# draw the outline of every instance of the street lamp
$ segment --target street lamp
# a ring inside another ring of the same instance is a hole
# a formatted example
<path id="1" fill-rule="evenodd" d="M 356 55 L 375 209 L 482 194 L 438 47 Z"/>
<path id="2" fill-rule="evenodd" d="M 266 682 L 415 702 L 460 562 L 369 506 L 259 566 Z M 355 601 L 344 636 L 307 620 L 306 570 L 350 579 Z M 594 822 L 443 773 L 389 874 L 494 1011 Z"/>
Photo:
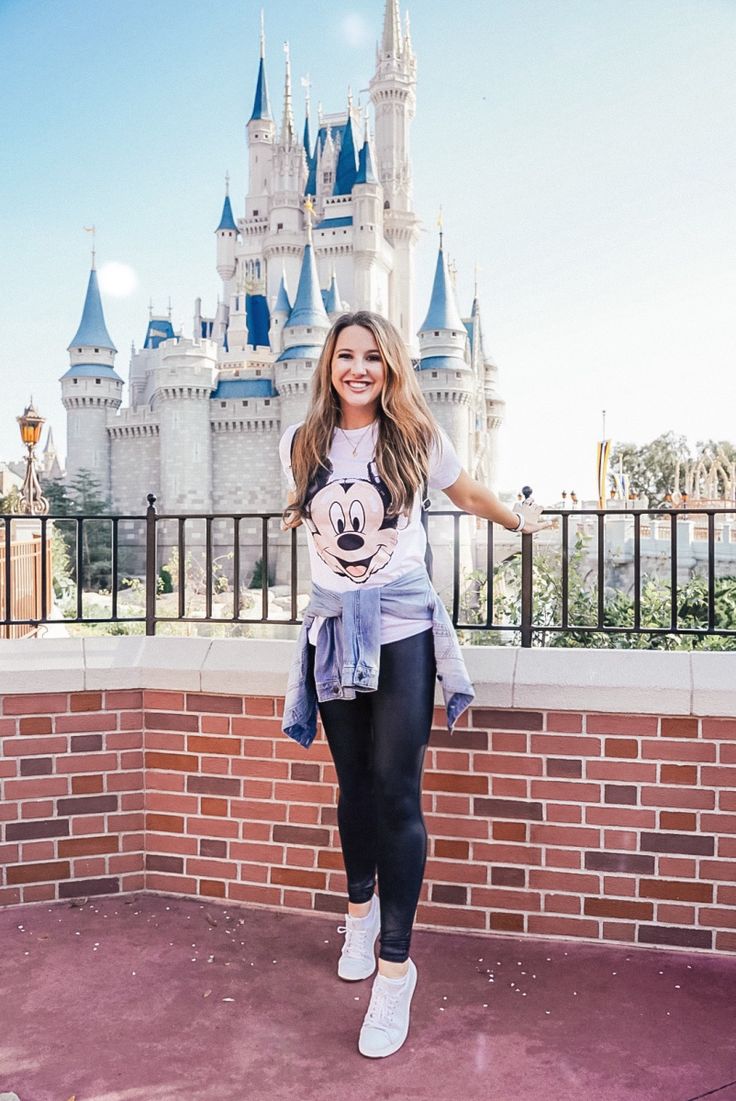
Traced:
<path id="1" fill-rule="evenodd" d="M 16 418 L 19 423 L 22 441 L 27 446 L 26 465 L 26 473 L 21 492 L 20 513 L 35 515 L 43 515 L 49 512 L 49 501 L 43 496 L 41 487 L 35 469 L 35 459 L 34 450 L 39 440 L 42 426 L 45 422 L 45 418 L 41 417 L 32 405 L 32 397 L 29 404 L 25 409 L 23 415 Z"/>

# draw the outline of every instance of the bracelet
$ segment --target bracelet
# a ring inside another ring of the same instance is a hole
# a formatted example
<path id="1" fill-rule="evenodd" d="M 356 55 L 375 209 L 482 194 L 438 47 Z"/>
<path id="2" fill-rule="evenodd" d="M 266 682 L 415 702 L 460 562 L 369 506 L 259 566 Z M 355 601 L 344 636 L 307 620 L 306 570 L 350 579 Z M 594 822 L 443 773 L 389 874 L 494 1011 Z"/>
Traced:
<path id="1" fill-rule="evenodd" d="M 516 527 L 510 530 L 516 532 L 520 532 L 524 529 L 525 525 L 525 518 L 523 513 L 520 512 L 516 514 L 519 518 L 519 521 Z"/>

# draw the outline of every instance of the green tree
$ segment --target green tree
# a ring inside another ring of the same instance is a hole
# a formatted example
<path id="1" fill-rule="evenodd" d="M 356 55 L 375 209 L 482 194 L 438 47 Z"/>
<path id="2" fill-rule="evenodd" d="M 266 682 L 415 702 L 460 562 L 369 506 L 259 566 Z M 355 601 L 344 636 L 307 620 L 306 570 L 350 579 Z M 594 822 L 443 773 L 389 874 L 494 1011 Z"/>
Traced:
<path id="1" fill-rule="evenodd" d="M 14 514 L 20 512 L 21 497 L 18 487 L 11 487 L 10 491 L 5 495 L 0 497 L 0 514 Z"/>
<path id="2" fill-rule="evenodd" d="M 637 446 L 631 443 L 618 443 L 613 446 L 609 470 L 617 470 L 621 460 L 624 472 L 628 474 L 632 488 L 640 494 L 648 497 L 650 505 L 657 506 L 662 502 L 666 493 L 672 491 L 677 463 L 683 464 L 692 460 L 686 437 L 670 431 L 641 446 Z"/>
<path id="3" fill-rule="evenodd" d="M 43 490 L 49 501 L 49 510 L 51 514 L 70 518 L 58 521 L 58 527 L 64 538 L 69 559 L 70 576 L 76 583 L 77 557 L 77 524 L 70 519 L 79 515 L 93 518 L 82 522 L 82 550 L 83 586 L 87 589 L 109 588 L 111 581 L 111 558 L 112 548 L 111 523 L 106 519 L 93 519 L 112 512 L 111 499 L 102 494 L 100 484 L 89 470 L 81 469 L 66 486 L 58 481 L 49 480 L 43 483 Z"/>

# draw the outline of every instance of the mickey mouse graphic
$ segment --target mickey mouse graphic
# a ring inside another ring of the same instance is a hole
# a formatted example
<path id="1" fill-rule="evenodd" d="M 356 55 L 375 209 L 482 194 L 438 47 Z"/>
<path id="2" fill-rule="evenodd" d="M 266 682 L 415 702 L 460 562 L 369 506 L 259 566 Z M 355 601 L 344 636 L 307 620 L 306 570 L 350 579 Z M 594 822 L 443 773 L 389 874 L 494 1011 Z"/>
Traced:
<path id="1" fill-rule="evenodd" d="M 399 516 L 387 516 L 391 499 L 388 489 L 380 477 L 375 462 L 367 464 L 368 478 L 345 479 L 329 481 L 334 469 L 328 459 L 309 488 L 307 512 L 305 518 L 313 537 L 316 550 L 320 557 L 334 572 L 359 584 L 386 566 L 391 559 L 398 540 Z"/>

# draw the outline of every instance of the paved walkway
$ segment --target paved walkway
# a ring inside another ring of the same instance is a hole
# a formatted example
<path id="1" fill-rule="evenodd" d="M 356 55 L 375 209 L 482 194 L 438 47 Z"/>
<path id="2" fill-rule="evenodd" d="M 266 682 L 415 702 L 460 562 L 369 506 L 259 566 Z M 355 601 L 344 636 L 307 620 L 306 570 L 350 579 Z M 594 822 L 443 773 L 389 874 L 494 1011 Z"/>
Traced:
<path id="1" fill-rule="evenodd" d="M 401 1051 L 386 1060 L 369 1061 L 357 1053 L 357 1036 L 372 982 L 342 983 L 334 972 L 340 939 L 333 916 L 286 914 L 144 895 L 90 900 L 80 908 L 66 903 L 10 909 L 0 912 L 0 1091 L 15 1092 L 22 1101 L 218 1101 L 375 1101 L 701 1101 L 736 1101 L 736 960 L 659 950 L 628 949 L 525 939 L 416 932 L 412 952 L 420 972 L 409 1038 Z"/>

